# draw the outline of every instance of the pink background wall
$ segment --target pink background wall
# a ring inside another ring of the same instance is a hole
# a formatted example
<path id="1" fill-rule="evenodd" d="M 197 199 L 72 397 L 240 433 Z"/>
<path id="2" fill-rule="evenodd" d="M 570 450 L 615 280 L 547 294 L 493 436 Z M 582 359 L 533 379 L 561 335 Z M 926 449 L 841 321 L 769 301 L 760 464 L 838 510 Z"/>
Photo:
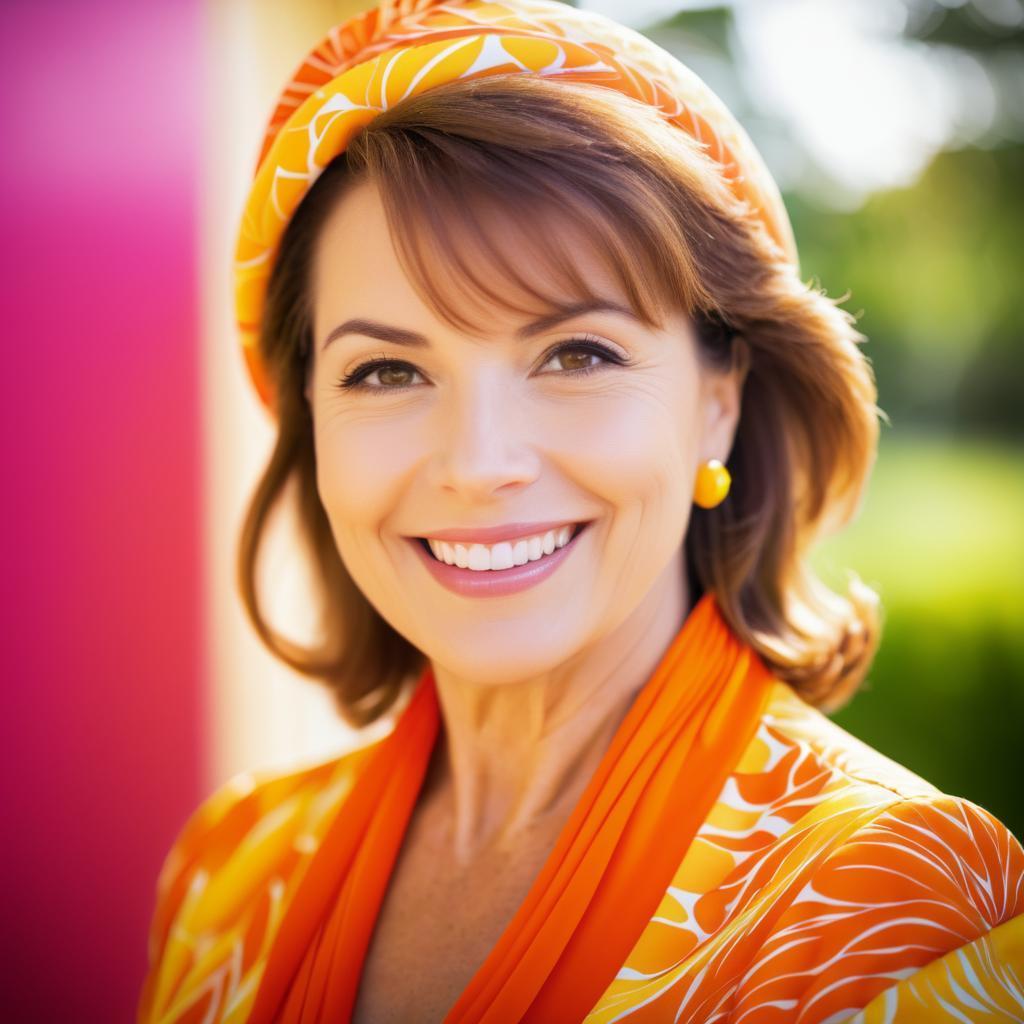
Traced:
<path id="1" fill-rule="evenodd" d="M 1 288 L 3 332 L 2 423 L 4 531 L 2 772 L 4 791 L 4 1021 L 131 1021 L 145 965 L 145 943 L 156 873 L 172 838 L 201 796 L 202 625 L 196 220 L 200 134 L 200 14 L 198 0 L 156 0 L 150 3 L 5 0 L 0 9 L 2 159 L 0 163 Z"/>

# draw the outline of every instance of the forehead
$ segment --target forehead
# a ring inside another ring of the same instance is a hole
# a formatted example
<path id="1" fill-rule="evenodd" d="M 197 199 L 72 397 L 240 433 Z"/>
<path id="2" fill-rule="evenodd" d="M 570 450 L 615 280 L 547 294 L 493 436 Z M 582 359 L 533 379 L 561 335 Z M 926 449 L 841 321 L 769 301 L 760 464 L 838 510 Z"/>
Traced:
<path id="1" fill-rule="evenodd" d="M 364 182 L 352 188 L 326 217 L 314 247 L 311 283 L 315 330 L 320 331 L 342 314 L 405 316 L 421 320 L 435 317 L 430 292 L 440 296 L 483 335 L 504 330 L 509 324 L 546 313 L 562 304 L 599 295 L 629 305 L 617 276 L 598 255 L 599 247 L 580 225 L 554 209 L 512 210 L 492 200 L 466 218 L 433 210 L 403 232 L 427 278 L 421 283 L 407 268 L 400 243 L 393 237 L 382 197 L 373 183 Z"/>

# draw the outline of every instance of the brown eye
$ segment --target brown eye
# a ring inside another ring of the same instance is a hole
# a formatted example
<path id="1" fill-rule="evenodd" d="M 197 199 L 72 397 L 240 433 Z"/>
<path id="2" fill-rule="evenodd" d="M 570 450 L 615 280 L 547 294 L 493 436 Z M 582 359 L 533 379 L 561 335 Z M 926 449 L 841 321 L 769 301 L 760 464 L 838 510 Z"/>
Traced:
<path id="1" fill-rule="evenodd" d="M 548 354 L 545 366 L 556 360 L 562 363 L 561 375 L 581 376 L 600 371 L 608 365 L 629 365 L 618 354 L 607 347 L 588 338 L 577 338 L 561 344 Z M 596 363 L 592 361 L 595 356 L 599 359 Z"/>
<path id="2" fill-rule="evenodd" d="M 378 378 L 382 385 L 400 387 L 408 385 L 410 376 L 410 368 L 401 363 L 397 363 L 392 365 L 382 367 L 378 369 Z"/>
<path id="3" fill-rule="evenodd" d="M 570 371 L 588 368 L 592 365 L 591 361 L 595 354 L 591 351 L 580 348 L 573 349 L 565 349 L 555 355 L 561 361 L 563 368 Z"/>
<path id="4" fill-rule="evenodd" d="M 349 374 L 337 382 L 337 387 L 344 389 L 357 389 L 373 392 L 399 391 L 411 386 L 410 377 L 420 372 L 407 362 L 382 358 L 375 358 L 359 366 Z M 364 381 L 374 373 L 378 375 L 381 384 L 368 383 Z"/>

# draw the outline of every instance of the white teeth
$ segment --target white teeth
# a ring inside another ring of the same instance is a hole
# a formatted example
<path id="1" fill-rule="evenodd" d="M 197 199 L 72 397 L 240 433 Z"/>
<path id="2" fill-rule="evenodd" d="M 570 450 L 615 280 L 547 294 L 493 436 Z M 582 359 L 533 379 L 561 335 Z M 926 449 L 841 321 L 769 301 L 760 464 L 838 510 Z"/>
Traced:
<path id="1" fill-rule="evenodd" d="M 427 539 L 428 544 L 435 557 L 448 564 L 476 571 L 484 571 L 505 569 L 539 559 L 568 543 L 575 528 L 572 524 L 539 535 L 519 539 L 514 542 L 501 542 L 494 545 L 451 543 Z"/>

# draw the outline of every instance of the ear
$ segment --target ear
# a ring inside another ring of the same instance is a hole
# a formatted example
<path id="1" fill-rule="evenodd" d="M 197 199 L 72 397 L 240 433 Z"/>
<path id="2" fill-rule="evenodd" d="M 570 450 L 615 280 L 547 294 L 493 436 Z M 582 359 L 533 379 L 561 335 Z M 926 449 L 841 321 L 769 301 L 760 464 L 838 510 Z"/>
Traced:
<path id="1" fill-rule="evenodd" d="M 708 370 L 704 379 L 705 415 L 699 450 L 700 460 L 719 459 L 722 463 L 726 463 L 732 448 L 741 413 L 743 388 L 750 368 L 751 358 L 749 344 L 738 334 L 733 340 L 733 360 L 731 368 L 724 371 Z"/>

